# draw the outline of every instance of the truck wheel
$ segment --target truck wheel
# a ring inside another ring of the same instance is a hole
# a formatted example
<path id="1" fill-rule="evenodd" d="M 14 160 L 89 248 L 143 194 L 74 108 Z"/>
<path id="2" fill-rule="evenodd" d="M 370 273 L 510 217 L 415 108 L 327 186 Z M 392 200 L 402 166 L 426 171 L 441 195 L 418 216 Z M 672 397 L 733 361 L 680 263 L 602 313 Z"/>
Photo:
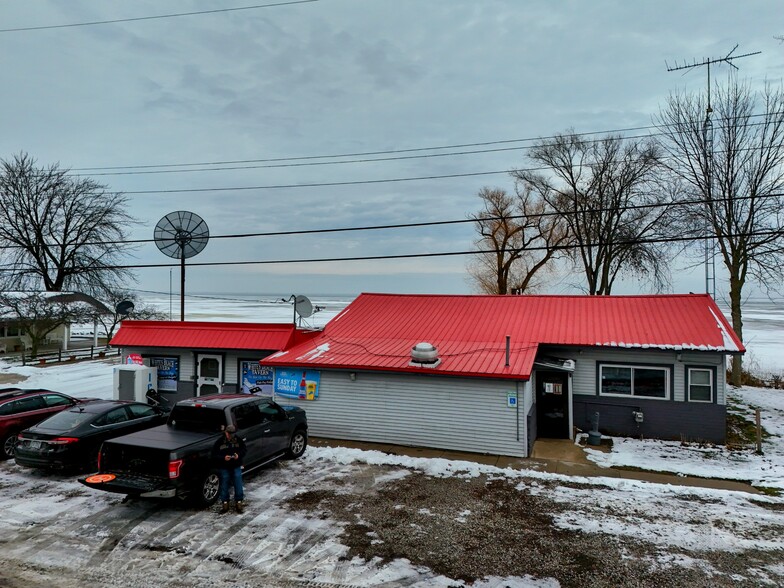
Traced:
<path id="1" fill-rule="evenodd" d="M 299 458 L 304 452 L 307 446 L 307 434 L 305 430 L 300 428 L 296 430 L 292 435 L 287 453 L 287 456 L 292 459 Z"/>
<path id="2" fill-rule="evenodd" d="M 15 451 L 15 447 L 17 440 L 17 434 L 15 433 L 8 436 L 4 439 L 2 447 L 2 456 L 0 456 L 3 459 L 13 459 Z"/>
<path id="3" fill-rule="evenodd" d="M 206 508 L 214 504 L 218 497 L 220 485 L 220 479 L 217 472 L 211 471 L 199 479 L 198 483 L 193 487 L 192 499 L 195 505 L 202 508 Z"/>

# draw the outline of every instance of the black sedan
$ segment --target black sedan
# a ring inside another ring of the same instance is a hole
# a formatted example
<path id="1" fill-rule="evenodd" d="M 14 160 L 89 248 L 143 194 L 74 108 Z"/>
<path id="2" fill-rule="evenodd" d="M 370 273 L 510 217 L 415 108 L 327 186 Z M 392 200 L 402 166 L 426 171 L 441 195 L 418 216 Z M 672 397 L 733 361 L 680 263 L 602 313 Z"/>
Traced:
<path id="1" fill-rule="evenodd" d="M 58 413 L 19 433 L 14 457 L 17 463 L 25 467 L 56 469 L 96 470 L 99 450 L 104 440 L 158 425 L 166 422 L 166 414 L 159 408 L 136 402 L 105 400 L 82 404 Z"/>

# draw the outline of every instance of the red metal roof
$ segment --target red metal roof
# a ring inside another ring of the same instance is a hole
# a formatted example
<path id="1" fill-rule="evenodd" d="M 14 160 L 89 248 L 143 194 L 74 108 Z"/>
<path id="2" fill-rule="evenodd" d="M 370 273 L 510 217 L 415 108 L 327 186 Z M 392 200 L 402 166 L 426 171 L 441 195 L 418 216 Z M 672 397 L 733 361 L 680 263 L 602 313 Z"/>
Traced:
<path id="1" fill-rule="evenodd" d="M 262 361 L 265 365 L 302 367 L 385 370 L 505 378 L 529 378 L 539 344 L 743 352 L 743 346 L 712 299 L 707 295 L 593 296 L 515 296 L 362 294 L 326 325 L 323 332 L 306 342 L 272 355 Z M 436 345 L 441 362 L 434 369 L 409 366 L 411 347 L 423 341 Z M 506 366 L 506 336 L 510 338 L 510 366 Z"/>
<path id="2" fill-rule="evenodd" d="M 302 339 L 293 324 L 201 322 L 147 321 L 137 321 L 127 320 L 122 322 L 120 328 L 111 341 L 111 346 L 128 347 L 151 347 L 209 349 L 280 350 L 299 343 Z"/>

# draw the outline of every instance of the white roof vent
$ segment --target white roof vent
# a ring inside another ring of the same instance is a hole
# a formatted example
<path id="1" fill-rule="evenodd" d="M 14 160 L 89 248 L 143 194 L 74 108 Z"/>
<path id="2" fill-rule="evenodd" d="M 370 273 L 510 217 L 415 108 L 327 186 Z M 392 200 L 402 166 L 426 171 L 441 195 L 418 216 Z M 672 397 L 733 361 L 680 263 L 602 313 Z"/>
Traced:
<path id="1" fill-rule="evenodd" d="M 437 347 L 427 342 L 421 342 L 412 347 L 411 352 L 411 360 L 409 364 L 410 366 L 421 367 L 435 367 L 442 361 L 438 357 Z"/>

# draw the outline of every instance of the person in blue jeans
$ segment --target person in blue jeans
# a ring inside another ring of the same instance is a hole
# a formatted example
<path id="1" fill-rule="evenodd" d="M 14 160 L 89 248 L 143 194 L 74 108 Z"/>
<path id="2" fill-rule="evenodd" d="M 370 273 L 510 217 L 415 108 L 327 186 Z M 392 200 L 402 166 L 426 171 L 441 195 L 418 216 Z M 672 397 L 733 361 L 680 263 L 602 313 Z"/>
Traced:
<path id="1" fill-rule="evenodd" d="M 242 478 L 243 460 L 246 453 L 246 446 L 242 439 L 236 436 L 236 426 L 230 424 L 224 428 L 222 437 L 216 443 L 213 450 L 213 455 L 220 477 L 220 487 L 221 515 L 229 511 L 230 490 L 233 485 L 236 512 L 242 513 L 244 509 L 244 492 Z"/>

